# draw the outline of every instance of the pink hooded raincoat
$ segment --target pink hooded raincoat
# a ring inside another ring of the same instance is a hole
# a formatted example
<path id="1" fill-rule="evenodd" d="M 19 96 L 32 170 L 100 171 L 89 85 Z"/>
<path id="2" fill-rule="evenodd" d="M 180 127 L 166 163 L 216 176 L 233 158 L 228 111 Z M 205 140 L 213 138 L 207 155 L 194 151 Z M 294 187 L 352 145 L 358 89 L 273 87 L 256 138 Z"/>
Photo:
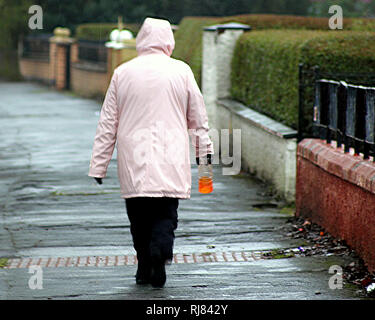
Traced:
<path id="1" fill-rule="evenodd" d="M 172 29 L 168 21 L 150 18 L 146 18 L 136 40 L 137 57 L 121 65 L 114 71 L 102 108 L 94 142 L 92 156 L 90 163 L 89 176 L 102 178 L 106 176 L 107 167 L 112 157 L 114 147 L 117 141 L 117 165 L 122 198 L 141 197 L 173 197 L 183 199 L 190 198 L 191 186 L 191 174 L 189 148 L 189 133 L 196 148 L 196 155 L 204 156 L 208 153 L 213 153 L 213 146 L 208 134 L 208 121 L 203 98 L 189 66 L 183 62 L 170 57 L 175 45 Z"/>

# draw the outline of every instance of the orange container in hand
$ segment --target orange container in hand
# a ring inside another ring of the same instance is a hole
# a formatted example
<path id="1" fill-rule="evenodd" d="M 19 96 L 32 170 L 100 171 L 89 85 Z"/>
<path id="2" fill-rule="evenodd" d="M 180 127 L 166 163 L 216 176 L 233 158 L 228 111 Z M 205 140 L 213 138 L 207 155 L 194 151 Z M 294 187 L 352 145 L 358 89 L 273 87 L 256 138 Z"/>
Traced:
<path id="1" fill-rule="evenodd" d="M 213 190 L 213 176 L 212 165 L 210 164 L 201 164 L 198 166 L 199 184 L 199 192 L 204 194 L 211 193 Z"/>
<path id="2" fill-rule="evenodd" d="M 199 179 L 199 192 L 204 194 L 211 193 L 213 190 L 213 183 L 212 178 L 204 176 L 200 178 Z"/>

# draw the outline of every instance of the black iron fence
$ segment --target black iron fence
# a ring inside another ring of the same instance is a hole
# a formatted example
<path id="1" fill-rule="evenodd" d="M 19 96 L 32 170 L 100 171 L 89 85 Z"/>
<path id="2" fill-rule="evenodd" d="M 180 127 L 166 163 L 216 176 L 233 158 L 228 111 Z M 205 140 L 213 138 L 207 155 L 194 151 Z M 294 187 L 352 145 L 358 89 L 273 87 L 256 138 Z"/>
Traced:
<path id="1" fill-rule="evenodd" d="M 49 41 L 52 34 L 31 34 L 24 38 L 22 42 L 22 51 L 21 56 L 24 58 L 36 59 L 38 60 L 49 61 L 49 51 L 50 43 Z"/>
<path id="2" fill-rule="evenodd" d="M 107 63 L 107 49 L 105 46 L 105 42 L 103 41 L 95 41 L 83 40 L 79 40 L 78 43 L 78 57 L 80 61 L 87 62 L 92 62 L 104 65 L 105 64 Z"/>
<path id="3" fill-rule="evenodd" d="M 329 143 L 333 140 L 337 141 L 337 147 L 344 145 L 345 152 L 349 152 L 350 148 L 354 148 L 355 154 L 363 153 L 365 159 L 375 155 L 375 87 L 369 87 L 349 84 L 343 81 L 337 81 L 318 79 L 315 85 L 315 99 L 313 121 L 313 130 L 314 136 L 324 139 Z"/>
<path id="4" fill-rule="evenodd" d="M 303 65 L 300 65 L 299 76 L 299 105 L 298 142 L 307 137 L 316 137 L 325 140 L 329 143 L 334 139 L 337 143 L 337 147 L 344 147 L 344 151 L 349 152 L 351 147 L 358 156 L 361 152 L 366 160 L 371 156 L 375 158 L 375 73 L 333 73 L 321 72 L 318 66 L 311 69 L 305 69 Z"/>
<path id="5" fill-rule="evenodd" d="M 346 153 L 353 147 L 356 153 L 363 153 L 366 158 L 374 155 L 374 135 L 373 131 L 374 127 L 373 104 L 373 96 L 375 85 L 375 73 L 350 73 L 336 72 L 334 73 L 322 72 L 319 67 L 310 68 L 300 63 L 299 72 L 299 99 L 298 122 L 298 141 L 308 137 L 318 137 L 327 141 L 336 140 L 340 148 L 344 144 Z"/>

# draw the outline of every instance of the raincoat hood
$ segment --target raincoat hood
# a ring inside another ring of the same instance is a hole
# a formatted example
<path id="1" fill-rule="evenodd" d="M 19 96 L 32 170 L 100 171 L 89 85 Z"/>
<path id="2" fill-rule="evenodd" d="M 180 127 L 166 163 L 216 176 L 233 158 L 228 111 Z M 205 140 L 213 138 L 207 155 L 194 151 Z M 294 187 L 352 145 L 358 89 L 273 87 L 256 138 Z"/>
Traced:
<path id="1" fill-rule="evenodd" d="M 171 57 L 175 44 L 175 42 L 172 29 L 170 23 L 166 20 L 150 18 L 146 18 L 136 38 L 136 49 L 139 55 L 154 53 L 163 53 Z"/>

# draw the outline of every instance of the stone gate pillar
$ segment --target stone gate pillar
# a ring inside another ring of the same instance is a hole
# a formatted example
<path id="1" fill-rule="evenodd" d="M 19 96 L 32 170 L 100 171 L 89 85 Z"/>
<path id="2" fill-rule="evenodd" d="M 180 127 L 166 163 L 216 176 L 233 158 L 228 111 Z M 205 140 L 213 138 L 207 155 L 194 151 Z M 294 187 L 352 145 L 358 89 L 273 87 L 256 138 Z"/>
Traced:
<path id="1" fill-rule="evenodd" d="M 202 92 L 204 97 L 211 128 L 221 129 L 216 116 L 216 103 L 217 99 L 229 97 L 231 85 L 231 63 L 236 42 L 241 35 L 246 31 L 251 30 L 250 26 L 237 23 L 228 23 L 226 24 L 216 25 L 204 28 L 203 37 L 202 70 Z"/>
<path id="2" fill-rule="evenodd" d="M 70 48 L 72 43 L 76 40 L 70 37 L 70 30 L 66 28 L 55 28 L 54 32 L 54 36 L 50 38 L 50 72 L 51 76 L 54 80 L 54 84 L 55 88 L 61 90 L 65 89 L 69 89 L 70 79 Z"/>

